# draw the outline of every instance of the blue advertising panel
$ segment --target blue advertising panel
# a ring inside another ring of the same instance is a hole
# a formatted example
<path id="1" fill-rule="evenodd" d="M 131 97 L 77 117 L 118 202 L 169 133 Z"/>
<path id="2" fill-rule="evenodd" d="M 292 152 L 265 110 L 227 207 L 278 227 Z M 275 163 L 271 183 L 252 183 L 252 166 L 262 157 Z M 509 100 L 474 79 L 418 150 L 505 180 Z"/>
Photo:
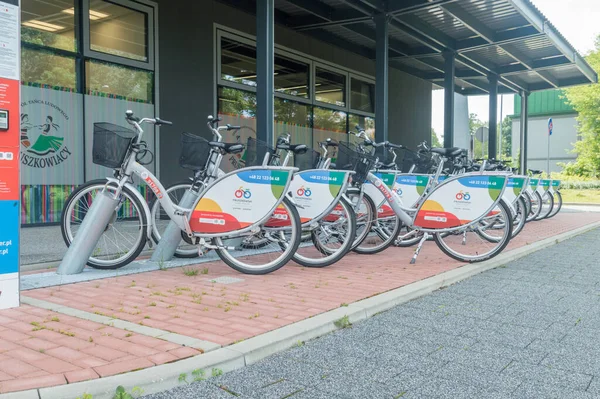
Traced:
<path id="1" fill-rule="evenodd" d="M 17 273 L 19 269 L 19 220 L 20 214 L 18 201 L 0 201 L 0 214 L 2 218 L 2 227 L 0 227 L 0 274 Z"/>

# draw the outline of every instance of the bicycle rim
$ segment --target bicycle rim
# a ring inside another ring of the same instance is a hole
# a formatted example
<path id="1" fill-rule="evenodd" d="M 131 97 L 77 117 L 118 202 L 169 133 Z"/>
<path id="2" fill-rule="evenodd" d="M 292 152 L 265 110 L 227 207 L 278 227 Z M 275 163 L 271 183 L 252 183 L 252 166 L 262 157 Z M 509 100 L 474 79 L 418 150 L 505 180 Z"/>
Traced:
<path id="1" fill-rule="evenodd" d="M 556 191 L 553 196 L 554 196 L 554 205 L 552 210 L 548 216 L 547 217 L 547 218 L 551 218 L 555 216 L 561 210 L 563 202 L 562 196 L 560 192 Z"/>
<path id="2" fill-rule="evenodd" d="M 376 213 L 375 206 L 371 198 L 367 195 L 363 193 L 362 198 L 360 196 L 360 190 L 354 188 L 347 191 L 346 195 L 355 212 L 356 222 L 356 233 L 352 248 L 354 248 L 362 242 L 369 233 L 376 217 Z"/>
<path id="3" fill-rule="evenodd" d="M 498 213 L 474 225 L 449 234 L 444 237 L 443 234 L 435 233 L 434 238 L 437 245 L 447 255 L 457 260 L 470 263 L 483 261 L 494 257 L 504 249 L 510 240 L 512 232 L 512 215 L 505 203 L 501 200 L 497 205 L 495 209 Z"/>
<path id="4" fill-rule="evenodd" d="M 91 267 L 103 269 L 112 269 L 121 267 L 127 264 L 137 257 L 145 245 L 145 236 L 147 223 L 145 214 L 137 198 L 127 188 L 123 188 L 120 195 L 121 201 L 119 206 L 112 216 L 92 253 L 87 263 Z M 114 193 L 116 189 L 114 186 L 107 186 L 105 181 L 85 185 L 73 193 L 69 199 L 63 212 L 61 226 L 64 239 L 68 247 L 76 235 L 96 196 L 106 187 L 109 192 Z"/>
<path id="5" fill-rule="evenodd" d="M 290 260 L 300 244 L 301 236 L 301 224 L 297 210 L 288 199 L 284 198 L 281 204 L 289 216 L 291 226 L 285 229 L 271 228 L 262 226 L 258 233 L 242 237 L 225 239 L 221 238 L 214 238 L 213 242 L 222 248 L 216 250 L 220 258 L 228 265 L 236 270 L 246 274 L 267 274 L 280 268 Z M 255 248 L 251 246 L 252 241 L 260 243 L 260 247 Z M 233 245 L 237 241 L 238 245 Z M 240 244 L 244 242 L 244 247 Z"/>
<path id="6" fill-rule="evenodd" d="M 547 218 L 549 214 L 550 214 L 552 210 L 554 205 L 554 201 L 553 197 L 549 192 L 545 192 L 542 197 L 541 208 L 540 214 L 536 220 L 541 220 Z"/>
<path id="7" fill-rule="evenodd" d="M 320 220 L 317 227 L 311 231 L 312 245 L 308 243 L 302 243 L 293 257 L 294 261 L 306 267 L 324 267 L 336 262 L 344 256 L 350 249 L 356 233 L 356 221 L 354 211 L 349 203 L 342 198 L 331 213 Z"/>

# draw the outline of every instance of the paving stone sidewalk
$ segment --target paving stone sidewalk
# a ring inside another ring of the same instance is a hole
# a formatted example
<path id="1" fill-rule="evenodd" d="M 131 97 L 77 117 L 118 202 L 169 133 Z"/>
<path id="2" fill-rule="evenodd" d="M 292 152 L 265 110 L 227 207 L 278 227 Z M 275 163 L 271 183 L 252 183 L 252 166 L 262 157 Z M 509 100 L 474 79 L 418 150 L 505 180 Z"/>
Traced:
<path id="1" fill-rule="evenodd" d="M 600 398 L 600 260 L 600 228 L 583 235 L 400 306 L 360 323 L 306 343 L 245 368 L 200 382 L 189 384 L 158 394 L 148 395 L 146 399 L 211 398 L 302 399 L 389 398 Z"/>

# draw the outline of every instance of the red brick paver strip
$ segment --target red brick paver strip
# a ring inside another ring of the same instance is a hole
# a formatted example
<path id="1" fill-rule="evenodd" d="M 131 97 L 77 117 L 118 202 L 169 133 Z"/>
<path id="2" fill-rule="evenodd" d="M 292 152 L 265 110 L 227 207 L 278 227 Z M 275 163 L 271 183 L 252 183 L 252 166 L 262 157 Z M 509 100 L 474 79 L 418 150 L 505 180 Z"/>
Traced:
<path id="1" fill-rule="evenodd" d="M 18 308 L 0 311 L 3 322 L 3 329 L 0 333 L 0 393 L 4 393 L 84 381 L 141 368 L 145 368 L 171 361 L 200 354 L 198 350 L 177 345 L 158 339 L 108 327 L 102 324 L 85 321 L 66 315 L 25 305 Z"/>
<path id="2" fill-rule="evenodd" d="M 338 263 L 322 269 L 303 268 L 291 263 L 274 273 L 262 276 L 243 275 L 229 268 L 221 262 L 212 262 L 190 267 L 209 270 L 207 274 L 187 276 L 178 268 L 26 291 L 26 296 L 97 314 L 120 319 L 224 345 L 255 336 L 332 309 L 436 275 L 464 265 L 445 256 L 434 243 L 427 242 L 414 266 L 409 264 L 413 249 L 391 248 L 379 254 L 366 256 L 350 253 Z M 82 381 L 121 373 L 177 360 L 201 353 L 194 349 L 116 328 L 25 305 L 17 309 L 0 311 L 0 393 Z M 527 224 L 523 232 L 508 245 L 507 251 L 599 221 L 600 213 L 562 213 L 552 219 Z M 236 277 L 244 281 L 226 285 L 209 281 L 222 276 Z"/>

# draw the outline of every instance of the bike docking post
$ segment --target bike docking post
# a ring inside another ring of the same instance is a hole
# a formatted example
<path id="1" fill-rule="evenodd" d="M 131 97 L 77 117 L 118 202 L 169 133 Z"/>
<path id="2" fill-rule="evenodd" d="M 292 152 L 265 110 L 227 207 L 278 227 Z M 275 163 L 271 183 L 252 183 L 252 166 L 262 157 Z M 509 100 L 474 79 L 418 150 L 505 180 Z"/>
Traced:
<path id="1" fill-rule="evenodd" d="M 161 262 L 168 261 L 172 259 L 177 248 L 182 239 L 181 234 L 181 230 L 173 220 L 170 221 L 162 236 L 151 258 L 151 262 Z M 187 190 L 177 205 L 187 210 L 192 207 L 197 197 L 192 191 Z"/>
<path id="2" fill-rule="evenodd" d="M 115 211 L 119 204 L 119 198 L 114 198 L 113 194 L 106 191 L 102 191 L 97 195 L 92 204 L 77 233 L 67 251 L 57 270 L 57 274 L 66 275 L 77 274 L 81 273 L 92 254 L 103 232 L 108 228 Z"/>

